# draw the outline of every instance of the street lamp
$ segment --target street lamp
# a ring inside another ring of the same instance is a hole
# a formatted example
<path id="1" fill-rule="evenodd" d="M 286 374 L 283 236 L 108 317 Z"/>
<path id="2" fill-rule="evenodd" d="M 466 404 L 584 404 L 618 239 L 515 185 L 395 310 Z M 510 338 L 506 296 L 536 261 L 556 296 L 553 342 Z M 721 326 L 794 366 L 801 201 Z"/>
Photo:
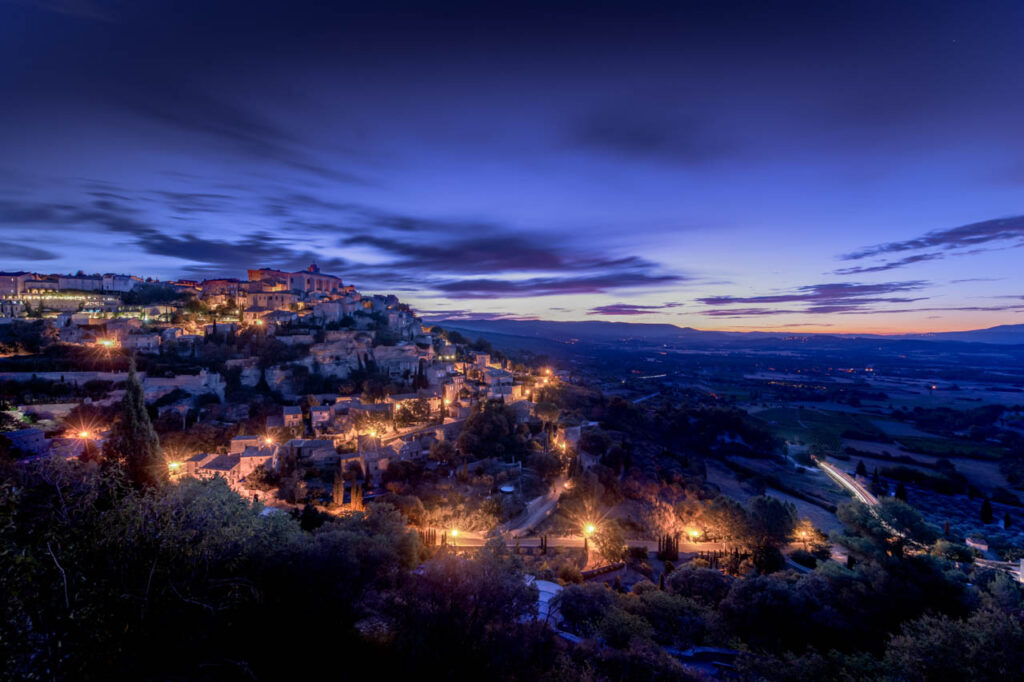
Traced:
<path id="1" fill-rule="evenodd" d="M 265 445 L 269 446 L 274 444 L 274 441 L 272 437 L 268 435 L 264 439 L 264 441 Z"/>
<path id="2" fill-rule="evenodd" d="M 696 541 L 700 534 L 698 530 L 694 529 L 692 529 L 687 532 L 690 536 L 692 541 L 696 542 Z"/>
<path id="3" fill-rule="evenodd" d="M 593 535 L 596 530 L 596 526 L 591 523 L 587 523 L 584 528 L 584 534 L 587 536 Z"/>
<path id="4" fill-rule="evenodd" d="M 459 533 L 458 529 L 452 529 L 450 533 L 450 535 L 452 539 L 452 543 L 453 547 L 457 546 L 457 538 L 459 534 Z"/>

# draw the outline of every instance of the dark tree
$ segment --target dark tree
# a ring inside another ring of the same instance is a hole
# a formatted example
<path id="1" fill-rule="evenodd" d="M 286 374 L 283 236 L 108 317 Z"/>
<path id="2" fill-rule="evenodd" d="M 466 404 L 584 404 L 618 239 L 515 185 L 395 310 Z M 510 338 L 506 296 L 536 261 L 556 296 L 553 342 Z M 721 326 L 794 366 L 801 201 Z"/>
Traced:
<path id="1" fill-rule="evenodd" d="M 900 500 L 905 502 L 907 499 L 907 491 L 904 484 L 901 480 L 897 486 L 895 492 L 895 497 Z"/>
<path id="2" fill-rule="evenodd" d="M 982 523 L 988 524 L 993 522 L 994 516 L 992 506 L 990 500 L 986 498 L 982 502 L 980 515 Z"/>
<path id="3" fill-rule="evenodd" d="M 138 485 L 156 485 L 166 480 L 168 472 L 162 461 L 158 436 L 153 428 L 145 405 L 143 389 L 135 371 L 134 360 L 130 366 L 120 413 L 111 430 L 111 434 L 104 447 L 106 457 L 122 462 L 131 481 Z"/>

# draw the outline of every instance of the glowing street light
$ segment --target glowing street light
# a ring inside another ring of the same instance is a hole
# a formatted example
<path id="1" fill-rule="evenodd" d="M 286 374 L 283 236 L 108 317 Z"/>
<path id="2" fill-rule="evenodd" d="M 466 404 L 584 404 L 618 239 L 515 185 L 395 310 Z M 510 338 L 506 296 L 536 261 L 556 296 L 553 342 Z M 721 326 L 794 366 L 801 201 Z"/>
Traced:
<path id="1" fill-rule="evenodd" d="M 695 541 L 699 537 L 700 533 L 697 529 L 692 529 L 687 532 L 693 541 Z"/>
<path id="2" fill-rule="evenodd" d="M 181 466 L 181 462 L 173 461 L 168 463 L 169 470 L 172 474 L 177 473 Z"/>
<path id="3" fill-rule="evenodd" d="M 593 535 L 596 531 L 596 527 L 593 523 L 589 523 L 584 526 L 584 534 L 587 536 Z"/>
<path id="4" fill-rule="evenodd" d="M 78 432 L 77 437 L 80 439 L 86 439 L 90 438 L 91 433 L 87 430 L 83 430 Z"/>
<path id="5" fill-rule="evenodd" d="M 274 444 L 274 439 L 270 436 L 269 435 L 264 438 L 264 443 L 269 446 Z"/>

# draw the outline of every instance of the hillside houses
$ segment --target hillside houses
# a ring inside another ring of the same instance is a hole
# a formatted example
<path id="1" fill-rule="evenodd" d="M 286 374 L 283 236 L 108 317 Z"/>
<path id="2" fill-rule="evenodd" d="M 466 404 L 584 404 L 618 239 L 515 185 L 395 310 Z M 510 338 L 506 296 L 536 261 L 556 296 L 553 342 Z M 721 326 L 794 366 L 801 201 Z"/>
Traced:
<path id="1" fill-rule="evenodd" d="M 510 373 L 499 355 L 471 350 L 465 345 L 446 342 L 444 333 L 432 332 L 394 295 L 364 295 L 314 266 L 299 273 L 262 268 L 249 271 L 249 280 L 219 279 L 173 285 L 191 297 L 166 303 L 125 305 L 89 278 L 91 290 L 67 293 L 77 302 L 83 296 L 112 298 L 110 310 L 74 309 L 47 312 L 42 326 L 52 325 L 61 343 L 83 346 L 74 352 L 93 358 L 99 366 L 125 366 L 125 355 L 135 356 L 143 394 L 162 440 L 167 435 L 176 461 L 168 463 L 173 477 L 221 478 L 240 493 L 251 496 L 247 478 L 261 466 L 272 475 L 260 478 L 261 489 L 280 484 L 287 501 L 330 499 L 332 478 L 345 474 L 345 486 L 358 476 L 361 486 L 376 487 L 391 463 L 426 458 L 434 442 L 456 441 L 468 418 L 481 403 L 495 399 L 512 405 L 519 424 L 531 419 L 530 390 L 546 378 Z M 106 422 L 115 414 L 127 375 L 123 370 L 106 372 L 43 371 L 14 373 L 14 381 L 61 385 L 72 409 L 87 394 Z M 43 278 L 23 273 L 3 273 L 0 287 L 16 296 L 62 296 L 60 277 Z M 21 431 L 30 452 L 37 440 L 26 428 Z M 63 283 L 81 285 L 79 276 L 68 276 Z M 560 432 L 561 441 L 572 440 L 572 434 Z"/>

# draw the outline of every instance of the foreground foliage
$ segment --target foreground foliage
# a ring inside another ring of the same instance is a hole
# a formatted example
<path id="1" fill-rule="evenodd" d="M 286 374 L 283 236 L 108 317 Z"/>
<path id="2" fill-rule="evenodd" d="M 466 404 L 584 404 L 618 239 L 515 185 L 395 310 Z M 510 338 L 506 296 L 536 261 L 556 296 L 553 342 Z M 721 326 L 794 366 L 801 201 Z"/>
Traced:
<path id="1" fill-rule="evenodd" d="M 186 679 L 213 680 L 272 679 L 285 667 L 309 676 L 421 677 L 427 671 L 445 679 L 674 680 L 700 677 L 679 664 L 676 654 L 697 644 L 738 648 L 737 675 L 752 680 L 890 679 L 894 680 L 1013 679 L 1024 669 L 1020 587 L 1005 574 L 977 570 L 969 577 L 948 560 L 891 544 L 858 506 L 843 511 L 856 560 L 851 568 L 827 561 L 808 574 L 785 571 L 739 579 L 691 562 L 668 573 L 661 586 L 642 582 L 627 595 L 598 584 L 569 585 L 556 600 L 562 616 L 546 623 L 536 619 L 537 591 L 525 581 L 520 564 L 497 539 L 472 559 L 422 547 L 399 513 L 388 504 L 371 504 L 365 512 L 305 525 L 285 513 L 265 514 L 216 480 L 142 486 L 130 483 L 121 468 L 48 460 L 31 467 L 4 465 L 0 479 L 0 679 Z M 788 511 L 761 500 L 759 537 L 782 533 L 791 527 Z M 926 533 L 902 508 L 893 508 L 886 518 L 912 533 Z M 559 638 L 553 626 L 573 635 Z"/>

